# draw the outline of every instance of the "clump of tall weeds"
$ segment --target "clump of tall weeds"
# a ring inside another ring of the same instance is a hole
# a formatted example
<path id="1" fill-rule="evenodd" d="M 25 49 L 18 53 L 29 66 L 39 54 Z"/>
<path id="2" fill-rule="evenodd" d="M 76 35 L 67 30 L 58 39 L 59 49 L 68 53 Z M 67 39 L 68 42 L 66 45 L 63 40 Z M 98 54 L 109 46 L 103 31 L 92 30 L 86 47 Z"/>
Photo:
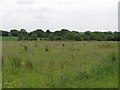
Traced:
<path id="1" fill-rule="evenodd" d="M 13 56 L 9 56 L 9 58 L 11 61 L 12 66 L 17 67 L 19 68 L 21 65 L 21 61 L 20 57 L 19 57 L 16 55 L 11 55 Z"/>
<path id="2" fill-rule="evenodd" d="M 33 63 L 29 60 L 27 60 L 25 66 L 27 67 L 25 68 L 32 69 L 33 69 Z"/>
<path id="3" fill-rule="evenodd" d="M 108 57 L 110 57 L 111 62 L 112 61 L 116 61 L 117 59 L 117 55 L 116 54 L 112 52 L 113 53 L 110 53 Z"/>
<path id="4" fill-rule="evenodd" d="M 50 88 L 55 88 L 56 86 L 55 82 L 51 76 Z"/>
<path id="5" fill-rule="evenodd" d="M 28 51 L 28 48 L 25 44 L 24 49 L 26 51 Z"/>
<path id="6" fill-rule="evenodd" d="M 48 46 L 46 46 L 45 49 L 46 52 L 50 51 L 49 50 Z"/>
<path id="7" fill-rule="evenodd" d="M 35 47 L 37 47 L 37 43 L 35 43 Z"/>

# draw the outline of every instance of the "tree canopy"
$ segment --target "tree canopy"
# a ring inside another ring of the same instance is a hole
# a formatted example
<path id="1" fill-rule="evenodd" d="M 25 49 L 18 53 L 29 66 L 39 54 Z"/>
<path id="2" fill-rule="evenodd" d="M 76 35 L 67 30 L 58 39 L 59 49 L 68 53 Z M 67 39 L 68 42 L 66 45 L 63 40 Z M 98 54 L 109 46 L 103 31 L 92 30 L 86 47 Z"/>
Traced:
<path id="1" fill-rule="evenodd" d="M 2 34 L 0 35 L 5 36 L 18 36 L 18 40 L 37 40 L 37 38 L 40 38 L 40 40 L 48 40 L 52 41 L 57 40 L 65 40 L 80 41 L 120 41 L 120 32 L 113 32 L 109 31 L 107 32 L 103 32 L 93 31 L 95 32 L 87 31 L 82 33 L 75 31 L 71 31 L 67 29 L 61 29 L 59 32 L 59 30 L 52 32 L 50 30 L 46 30 L 46 31 L 45 33 L 42 29 L 38 29 L 34 31 L 30 32 L 28 32 L 24 29 L 22 29 L 19 31 L 15 29 L 11 30 L 10 32 L 1 30 Z"/>

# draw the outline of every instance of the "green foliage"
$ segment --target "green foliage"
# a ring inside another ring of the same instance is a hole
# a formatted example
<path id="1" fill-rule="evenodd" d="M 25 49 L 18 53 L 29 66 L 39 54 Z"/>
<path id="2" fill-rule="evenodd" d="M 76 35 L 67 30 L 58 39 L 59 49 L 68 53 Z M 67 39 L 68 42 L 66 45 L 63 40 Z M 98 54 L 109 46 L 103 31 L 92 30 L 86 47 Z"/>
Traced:
<path id="1" fill-rule="evenodd" d="M 0 36 L 9 36 L 9 32 L 8 31 L 4 31 L 0 30 Z"/>
<path id="2" fill-rule="evenodd" d="M 55 36 L 52 32 L 49 36 L 49 40 L 51 41 L 55 40 Z"/>
<path id="3" fill-rule="evenodd" d="M 23 33 L 22 35 L 21 32 L 18 36 L 18 41 L 20 41 L 24 39 Z"/>
<path id="4" fill-rule="evenodd" d="M 21 29 L 20 32 L 21 34 L 26 35 L 27 33 L 28 32 L 24 29 Z"/>
<path id="5" fill-rule="evenodd" d="M 11 36 L 19 36 L 17 35 L 21 33 L 25 39 L 25 40 L 29 40 L 28 37 L 33 38 L 31 37 L 34 33 L 35 34 L 38 36 L 36 37 L 41 39 L 39 40 L 48 40 L 53 41 L 57 40 L 57 41 L 61 40 L 65 41 L 63 40 L 79 41 L 120 41 L 120 32 L 110 32 L 112 31 L 104 32 L 99 32 L 97 31 L 93 32 L 87 31 L 83 33 L 80 33 L 76 31 L 70 31 L 66 29 L 61 29 L 60 31 L 50 32 L 50 30 L 47 30 L 45 33 L 42 29 L 38 29 L 29 33 L 24 29 L 21 29 L 20 31 L 13 29 L 15 30 L 11 30 L 10 33 Z M 9 36 L 9 32 L 5 31 L 2 31 L 1 36 Z M 31 38 L 30 40 L 32 40 Z M 29 36 L 26 36 L 27 35 Z"/>
<path id="6" fill-rule="evenodd" d="M 90 37 L 88 35 L 84 34 L 82 34 L 83 41 L 90 41 Z"/>
<path id="7" fill-rule="evenodd" d="M 68 33 L 63 37 L 67 40 L 75 40 L 75 39 L 77 35 L 75 32 L 70 32 Z"/>
<path id="8" fill-rule="evenodd" d="M 47 39 L 50 34 L 51 33 L 50 30 L 47 30 L 45 34 L 45 36 Z"/>
<path id="9" fill-rule="evenodd" d="M 39 29 L 36 30 L 32 32 L 32 34 L 36 34 L 38 36 L 36 37 L 43 38 L 44 38 L 45 34 L 45 32 L 43 30 Z"/>
<path id="10" fill-rule="evenodd" d="M 54 35 L 64 37 L 67 33 L 71 32 L 70 31 L 66 29 L 61 29 L 63 30 L 53 32 Z"/>
<path id="11" fill-rule="evenodd" d="M 86 31 L 85 33 L 88 37 L 89 35 L 90 37 L 91 33 L 90 31 Z"/>
<path id="12" fill-rule="evenodd" d="M 29 36 L 27 35 L 26 34 L 24 40 L 30 40 Z"/>
<path id="13" fill-rule="evenodd" d="M 0 36 L 0 40 L 5 41 L 18 41 L 18 37 L 13 36 L 15 37 L 7 36 L 2 36 L 1 38 Z"/>
<path id="14" fill-rule="evenodd" d="M 61 40 L 63 38 L 60 36 L 55 36 L 55 40 Z"/>
<path id="15" fill-rule="evenodd" d="M 82 35 L 81 34 L 77 34 L 76 36 L 75 34 L 75 40 L 78 41 L 82 41 Z"/>
<path id="16" fill-rule="evenodd" d="M 20 31 L 13 29 L 15 30 L 11 30 L 10 33 L 11 36 L 18 36 L 19 32 Z"/>
<path id="17" fill-rule="evenodd" d="M 32 41 L 37 40 L 37 36 L 38 35 L 34 34 L 30 36 L 30 40 Z"/>
<path id="18" fill-rule="evenodd" d="M 120 41 L 120 32 L 114 32 L 114 41 L 117 41 L 115 40 Z"/>

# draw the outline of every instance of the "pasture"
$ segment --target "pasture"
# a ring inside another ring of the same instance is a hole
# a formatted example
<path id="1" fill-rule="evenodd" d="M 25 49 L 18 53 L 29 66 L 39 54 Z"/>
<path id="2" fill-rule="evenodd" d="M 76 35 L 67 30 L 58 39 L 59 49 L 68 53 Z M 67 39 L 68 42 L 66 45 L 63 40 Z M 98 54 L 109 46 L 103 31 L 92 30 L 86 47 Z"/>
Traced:
<path id="1" fill-rule="evenodd" d="M 70 41 L 65 41 L 67 42 L 61 41 L 9 41 L 3 41 L 2 43 L 3 47 L 2 56 L 2 80 L 3 78 L 2 83 L 3 88 L 117 88 L 118 86 L 118 42 L 112 41 Z"/>

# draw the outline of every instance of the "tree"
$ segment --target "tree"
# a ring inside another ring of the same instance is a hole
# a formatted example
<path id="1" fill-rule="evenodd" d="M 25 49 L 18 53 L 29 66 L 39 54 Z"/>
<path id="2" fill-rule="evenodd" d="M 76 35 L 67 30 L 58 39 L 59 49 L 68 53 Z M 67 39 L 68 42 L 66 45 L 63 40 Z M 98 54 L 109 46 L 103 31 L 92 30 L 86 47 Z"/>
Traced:
<path id="1" fill-rule="evenodd" d="M 39 38 L 44 38 L 45 34 L 45 33 L 42 29 L 38 29 L 34 31 L 33 30 L 32 34 L 36 34 Z"/>
<path id="2" fill-rule="evenodd" d="M 55 36 L 55 40 L 61 40 L 62 37 L 60 36 Z"/>
<path id="3" fill-rule="evenodd" d="M 10 31 L 10 35 L 13 36 L 18 36 L 19 32 L 18 30 L 14 29 Z"/>
<path id="4" fill-rule="evenodd" d="M 48 36 L 49 36 L 51 32 L 48 30 L 47 30 L 45 34 L 45 37 L 48 38 Z"/>
<path id="5" fill-rule="evenodd" d="M 28 35 L 25 35 L 24 41 L 25 40 L 29 40 L 30 39 Z"/>
<path id="6" fill-rule="evenodd" d="M 112 34 L 107 36 L 107 41 L 112 41 L 114 39 L 114 35 Z"/>
<path id="7" fill-rule="evenodd" d="M 52 33 L 51 33 L 48 38 L 49 38 L 50 42 L 51 41 L 55 40 L 55 35 Z"/>
<path id="8" fill-rule="evenodd" d="M 97 34 L 95 33 L 91 33 L 90 39 L 92 40 L 96 40 Z"/>
<path id="9" fill-rule="evenodd" d="M 36 34 L 32 34 L 30 37 L 30 39 L 31 41 L 36 40 L 37 40 L 37 35 Z"/>
<path id="10" fill-rule="evenodd" d="M 70 31 L 66 29 L 63 29 L 60 31 L 61 35 L 59 36 L 64 36 L 68 33 L 70 32 Z"/>
<path id="11" fill-rule="evenodd" d="M 120 32 L 114 32 L 114 39 L 112 40 L 116 41 L 120 41 Z"/>
<path id="12" fill-rule="evenodd" d="M 87 34 L 82 34 L 82 36 L 83 40 L 88 41 L 90 40 L 90 36 L 86 35 Z"/>
<path id="13" fill-rule="evenodd" d="M 23 34 L 20 33 L 18 36 L 18 41 L 20 41 L 24 39 Z"/>
<path id="14" fill-rule="evenodd" d="M 75 36 L 75 40 L 78 41 L 82 41 L 82 37 L 81 34 L 79 34 Z"/>
<path id="15" fill-rule="evenodd" d="M 104 36 L 105 39 L 106 38 L 104 34 L 101 32 L 92 32 L 90 36 L 90 40 L 102 41 Z"/>
<path id="16" fill-rule="evenodd" d="M 0 31 L 0 36 L 9 36 L 9 32 L 7 31 Z"/>
<path id="17" fill-rule="evenodd" d="M 25 29 L 21 29 L 20 32 L 21 34 L 26 35 L 27 35 L 27 31 Z"/>
<path id="18" fill-rule="evenodd" d="M 73 32 L 68 32 L 64 37 L 65 40 L 75 40 L 75 38 L 77 35 L 77 33 Z"/>
<path id="19" fill-rule="evenodd" d="M 52 34 L 64 37 L 66 34 L 70 32 L 70 31 L 66 29 L 62 29 L 61 31 L 56 31 Z"/>
<path id="20" fill-rule="evenodd" d="M 85 35 L 90 36 L 91 34 L 91 32 L 89 31 L 87 31 L 83 34 L 87 34 Z"/>

